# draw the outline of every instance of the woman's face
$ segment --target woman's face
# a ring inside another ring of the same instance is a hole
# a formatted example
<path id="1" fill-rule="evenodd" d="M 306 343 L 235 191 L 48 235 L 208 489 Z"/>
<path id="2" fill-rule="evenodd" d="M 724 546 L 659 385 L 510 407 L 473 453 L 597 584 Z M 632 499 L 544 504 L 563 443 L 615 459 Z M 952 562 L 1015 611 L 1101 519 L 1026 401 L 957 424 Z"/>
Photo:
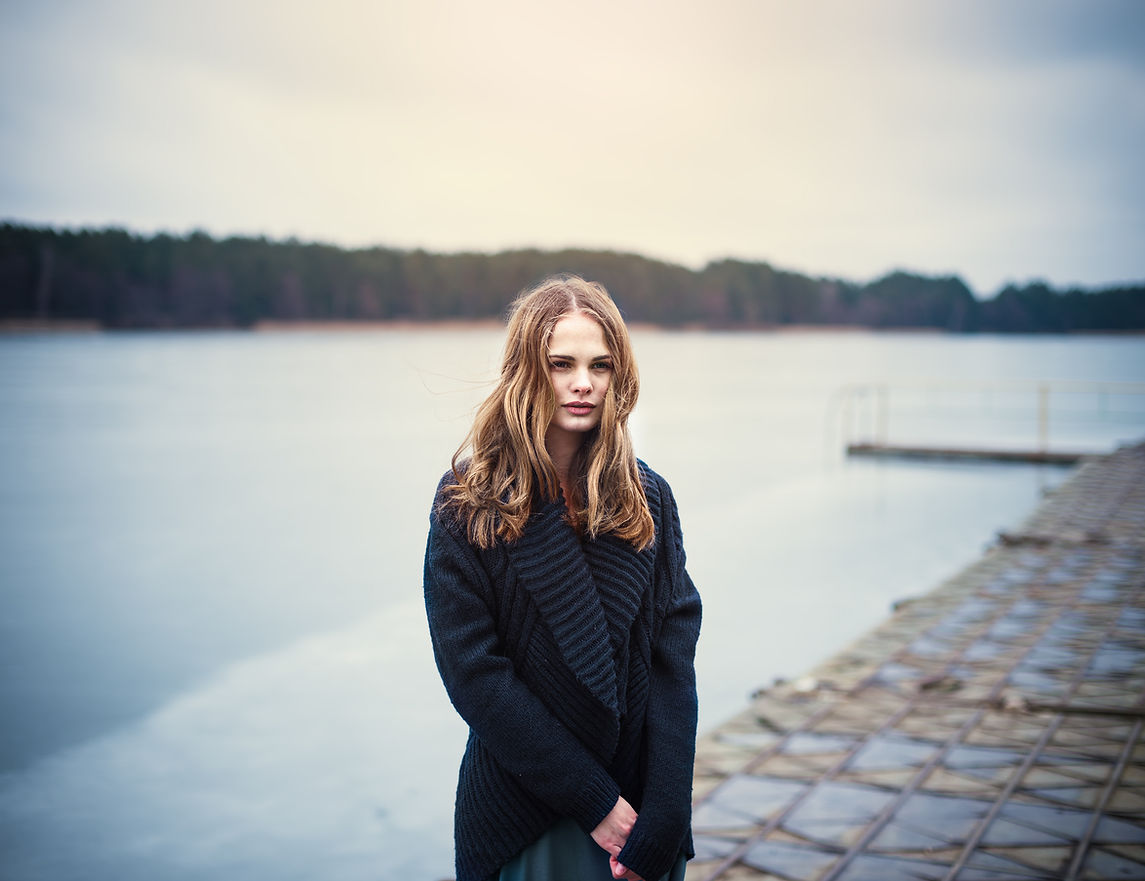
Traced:
<path id="1" fill-rule="evenodd" d="M 612 376 L 613 359 L 606 345 L 602 327 L 592 318 L 582 313 L 571 313 L 558 321 L 551 335 L 548 354 L 549 373 L 556 399 L 556 408 L 551 420 L 548 433 L 551 438 L 556 433 L 583 435 L 600 424 L 602 404 Z"/>

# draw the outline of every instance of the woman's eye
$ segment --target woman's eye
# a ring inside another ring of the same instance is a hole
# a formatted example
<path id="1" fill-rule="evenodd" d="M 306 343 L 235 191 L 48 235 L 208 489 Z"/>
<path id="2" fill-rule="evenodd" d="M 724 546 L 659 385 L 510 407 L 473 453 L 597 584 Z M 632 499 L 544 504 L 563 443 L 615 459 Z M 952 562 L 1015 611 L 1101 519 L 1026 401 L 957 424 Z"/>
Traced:
<path id="1" fill-rule="evenodd" d="M 562 361 L 552 361 L 550 366 L 554 369 L 563 369 L 568 366 L 568 362 Z"/>
<path id="2" fill-rule="evenodd" d="M 610 370 L 612 366 L 610 362 L 598 362 L 593 365 L 594 369 L 603 370 Z"/>

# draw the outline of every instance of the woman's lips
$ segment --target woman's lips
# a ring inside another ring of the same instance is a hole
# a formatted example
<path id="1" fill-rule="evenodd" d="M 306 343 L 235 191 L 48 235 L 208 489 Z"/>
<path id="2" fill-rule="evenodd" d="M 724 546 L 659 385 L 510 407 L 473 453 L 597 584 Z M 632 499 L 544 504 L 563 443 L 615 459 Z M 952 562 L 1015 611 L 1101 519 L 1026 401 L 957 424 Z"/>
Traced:
<path id="1" fill-rule="evenodd" d="M 571 402 L 563 405 L 564 409 L 573 415 L 580 416 L 588 415 L 596 406 L 586 402 Z"/>

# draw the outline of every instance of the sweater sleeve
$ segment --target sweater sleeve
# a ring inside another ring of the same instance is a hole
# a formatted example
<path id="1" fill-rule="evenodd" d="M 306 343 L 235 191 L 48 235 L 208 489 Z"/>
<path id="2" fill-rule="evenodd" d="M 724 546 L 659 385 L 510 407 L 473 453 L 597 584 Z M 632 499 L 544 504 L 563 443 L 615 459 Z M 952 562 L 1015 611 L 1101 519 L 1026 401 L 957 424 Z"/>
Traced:
<path id="1" fill-rule="evenodd" d="M 549 710 L 515 673 L 511 662 L 502 652 L 486 597 L 492 587 L 482 564 L 456 524 L 448 523 L 434 510 L 425 560 L 424 589 L 429 627 L 437 665 L 452 703 L 488 751 L 522 786 L 563 815 L 575 819 L 587 832 L 595 828 L 614 806 L 620 794 L 619 786 L 590 752 Z"/>
<path id="2" fill-rule="evenodd" d="M 653 646 L 650 676 L 650 693 L 646 720 L 645 789 L 636 824 L 618 860 L 646 879 L 660 877 L 672 867 L 683 846 L 690 826 L 697 715 L 697 696 L 694 665 L 695 650 L 700 628 L 701 606 L 699 595 L 687 571 L 676 504 L 666 483 L 660 481 L 664 505 L 664 550 L 667 555 L 666 575 L 670 583 L 664 617 Z"/>

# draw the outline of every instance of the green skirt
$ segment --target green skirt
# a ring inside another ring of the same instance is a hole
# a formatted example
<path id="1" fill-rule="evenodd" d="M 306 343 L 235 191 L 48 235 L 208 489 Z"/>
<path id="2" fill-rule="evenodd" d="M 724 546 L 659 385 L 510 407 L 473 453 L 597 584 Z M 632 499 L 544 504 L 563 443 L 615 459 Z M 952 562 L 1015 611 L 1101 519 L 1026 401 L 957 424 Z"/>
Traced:
<path id="1" fill-rule="evenodd" d="M 499 881 L 599 881 L 612 881 L 608 854 L 602 849 L 571 819 L 562 819 L 552 827 L 539 839 L 515 857 L 500 870 Z M 660 879 L 646 879 L 646 881 L 684 881 L 686 858 L 682 853 L 673 868 Z"/>

